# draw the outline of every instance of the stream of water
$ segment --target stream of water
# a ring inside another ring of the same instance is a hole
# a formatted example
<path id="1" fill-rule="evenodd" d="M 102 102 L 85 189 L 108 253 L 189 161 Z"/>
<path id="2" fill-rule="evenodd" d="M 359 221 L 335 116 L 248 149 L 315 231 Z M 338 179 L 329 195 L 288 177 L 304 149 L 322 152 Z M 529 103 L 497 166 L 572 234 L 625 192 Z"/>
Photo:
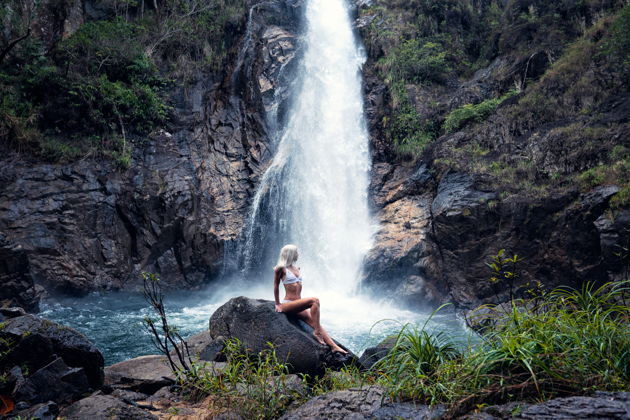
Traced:
<path id="1" fill-rule="evenodd" d="M 431 315 L 402 310 L 388 300 L 360 294 L 361 263 L 371 246 L 376 227 L 368 207 L 368 191 L 370 162 L 369 141 L 363 107 L 361 68 L 365 60 L 364 50 L 354 34 L 349 6 L 345 0 L 309 0 L 306 6 L 302 40 L 304 52 L 295 75 L 296 81 L 286 125 L 271 135 L 277 138 L 277 152 L 269 168 L 262 177 L 242 239 L 228 259 L 237 262 L 238 272 L 227 272 L 221 282 L 226 285 L 222 290 L 210 289 L 204 292 L 182 292 L 168 295 L 166 300 L 172 323 L 186 336 L 205 329 L 210 315 L 229 298 L 242 295 L 254 298 L 273 299 L 271 269 L 283 244 L 294 243 L 300 248 L 300 264 L 304 279 L 304 296 L 318 296 L 322 303 L 322 325 L 338 340 L 357 353 L 400 328 L 405 323 L 423 324 Z M 104 352 L 107 364 L 144 354 L 155 353 L 148 334 L 142 331 L 142 319 L 151 313 L 141 296 L 127 293 L 111 294 L 95 294 L 85 299 L 59 299 L 44 303 L 42 315 L 74 327 L 85 333 Z M 428 329 L 451 332 L 464 338 L 463 325 L 451 314 L 436 314 L 428 325 Z"/>

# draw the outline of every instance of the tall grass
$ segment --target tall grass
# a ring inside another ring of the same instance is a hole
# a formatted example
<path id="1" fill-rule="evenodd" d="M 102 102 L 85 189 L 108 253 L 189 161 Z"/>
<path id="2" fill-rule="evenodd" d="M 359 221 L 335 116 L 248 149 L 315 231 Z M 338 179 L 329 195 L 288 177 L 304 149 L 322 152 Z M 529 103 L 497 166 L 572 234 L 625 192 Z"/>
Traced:
<path id="1" fill-rule="evenodd" d="M 480 404 L 502 403 L 511 400 L 537 399 L 563 395 L 585 394 L 595 389 L 615 390 L 626 389 L 630 386 L 630 308 L 623 304 L 624 295 L 628 293 L 628 282 L 606 284 L 598 288 L 589 283 L 579 290 L 560 288 L 540 298 L 537 307 L 512 300 L 511 311 L 496 313 L 495 328 L 482 333 L 482 343 L 458 351 L 452 341 L 442 334 L 431 336 L 424 330 L 402 330 L 391 352 L 377 366 L 379 382 L 385 386 L 393 398 L 418 400 L 429 403 L 449 403 L 453 415 L 463 413 Z"/>

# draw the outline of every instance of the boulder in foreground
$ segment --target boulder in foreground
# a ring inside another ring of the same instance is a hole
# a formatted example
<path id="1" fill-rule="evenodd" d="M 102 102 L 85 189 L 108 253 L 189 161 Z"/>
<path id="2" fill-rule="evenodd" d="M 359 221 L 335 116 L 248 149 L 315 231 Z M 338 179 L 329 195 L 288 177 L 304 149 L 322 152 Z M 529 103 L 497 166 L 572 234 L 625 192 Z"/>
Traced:
<path id="1" fill-rule="evenodd" d="M 71 328 L 31 315 L 24 314 L 20 311 L 3 310 L 0 316 L 0 372 L 5 373 L 5 380 L 0 383 L 0 394 L 9 396 L 23 407 L 27 407 L 46 402 L 64 403 L 72 401 L 88 392 L 99 389 L 103 383 L 103 357 L 99 350 L 82 334 Z"/>
<path id="2" fill-rule="evenodd" d="M 211 317 L 209 323 L 210 336 L 215 340 L 221 337 L 230 338 L 236 338 L 241 341 L 243 347 L 255 353 L 269 348 L 267 343 L 273 344 L 279 361 L 289 363 L 291 372 L 314 374 L 321 373 L 326 367 L 337 368 L 354 363 L 358 363 L 357 358 L 350 352 L 346 355 L 332 352 L 329 347 L 319 344 L 312 335 L 312 328 L 304 322 L 295 316 L 275 312 L 274 304 L 270 301 L 243 297 L 238 297 L 232 299 L 219 308 Z M 347 350 L 343 345 L 336 343 L 341 347 Z"/>

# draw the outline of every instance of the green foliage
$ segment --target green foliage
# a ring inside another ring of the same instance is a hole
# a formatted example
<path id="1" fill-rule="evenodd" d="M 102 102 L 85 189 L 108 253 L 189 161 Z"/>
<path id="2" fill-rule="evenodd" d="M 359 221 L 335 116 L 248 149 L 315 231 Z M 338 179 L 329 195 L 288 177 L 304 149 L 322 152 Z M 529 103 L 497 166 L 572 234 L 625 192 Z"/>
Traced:
<path id="1" fill-rule="evenodd" d="M 622 67 L 619 68 L 626 73 L 626 76 L 630 75 L 630 6 L 625 6 L 620 12 L 610 28 L 610 36 L 604 42 L 601 48 L 602 50 L 600 57 L 603 56 L 613 60 L 617 64 Z"/>
<path id="2" fill-rule="evenodd" d="M 193 73 L 198 70 L 208 70 L 214 72 L 218 72 L 224 69 L 227 64 L 228 54 L 231 46 L 235 44 L 244 27 L 247 10 L 247 4 L 241 0 L 215 0 L 211 2 L 196 0 L 168 0 L 163 13 L 166 17 L 162 22 L 163 27 L 156 28 L 157 33 L 151 35 L 151 39 L 157 39 L 159 43 L 154 43 L 150 46 L 162 59 L 169 63 L 174 76 L 181 78 L 185 81 L 193 77 Z"/>
<path id="3" fill-rule="evenodd" d="M 443 126 L 444 131 L 447 133 L 451 133 L 460 129 L 470 123 L 475 123 L 483 121 L 489 116 L 494 113 L 498 106 L 507 99 L 517 94 L 519 92 L 513 90 L 498 98 L 489 99 L 477 104 L 467 104 L 450 112 L 446 117 Z"/>
<path id="4" fill-rule="evenodd" d="M 217 395 L 221 398 L 215 402 L 221 408 L 236 407 L 238 412 L 245 418 L 260 419 L 272 419 L 280 417 L 290 403 L 300 396 L 291 385 L 287 365 L 278 360 L 273 346 L 270 342 L 268 348 L 255 355 L 243 348 L 238 339 L 230 339 L 226 341 L 223 353 L 227 359 L 225 368 L 217 371 L 198 362 L 192 363 L 192 369 L 183 372 L 179 377 L 179 382 L 184 390 L 190 397 L 195 398 L 206 395 Z"/>
<path id="5" fill-rule="evenodd" d="M 431 41 L 422 42 L 418 39 L 411 39 L 403 42 L 379 62 L 379 66 L 385 73 L 389 79 L 395 82 L 401 81 L 407 83 L 436 82 L 441 82 L 444 76 L 450 69 L 446 59 L 446 53 L 442 45 Z"/>
<path id="6" fill-rule="evenodd" d="M 451 341 L 444 333 L 430 334 L 424 329 L 419 329 L 405 325 L 400 331 L 396 338 L 395 344 L 386 357 L 378 361 L 374 367 L 377 371 L 385 373 L 381 378 L 388 386 L 389 391 L 394 394 L 404 395 L 410 389 L 415 387 L 418 382 L 435 374 L 441 365 L 459 358 L 461 355 L 455 343 Z"/>
<path id="7" fill-rule="evenodd" d="M 20 41 L 0 63 L 0 142 L 15 150 L 32 153 L 51 161 L 69 161 L 83 157 L 107 157 L 113 159 L 118 167 L 123 169 L 131 166 L 131 153 L 133 142 L 167 122 L 171 109 L 167 103 L 168 78 L 175 77 L 185 83 L 195 77 L 209 77 L 207 73 L 224 71 L 232 48 L 243 32 L 248 5 L 240 0 L 167 0 L 154 3 L 132 0 L 113 0 L 106 3 L 116 15 L 110 18 L 85 22 L 70 36 L 61 40 L 45 40 L 46 46 L 32 34 Z M 11 0 L 0 8 L 0 19 L 9 26 L 0 35 L 0 52 L 14 39 L 32 30 L 36 17 L 51 12 L 42 10 L 43 3 Z M 62 2 L 58 6 L 65 11 L 70 6 Z"/>
<path id="8" fill-rule="evenodd" d="M 548 398 L 558 394 L 582 393 L 593 389 L 624 390 L 630 385 L 629 364 L 630 350 L 629 307 L 620 303 L 629 292 L 629 283 L 608 283 L 598 288 L 589 283 L 579 290 L 564 288 L 548 293 L 536 307 L 513 301 L 511 312 L 495 312 L 495 329 L 481 333 L 483 342 L 456 353 L 450 349 L 443 353 L 440 345 L 426 345 L 431 340 L 425 331 L 415 331 L 411 336 L 411 342 L 421 343 L 427 346 L 408 345 L 406 349 L 396 350 L 386 358 L 393 362 L 379 363 L 378 379 L 394 397 L 413 399 L 426 402 L 451 404 L 450 414 L 455 415 L 469 410 L 480 404 L 491 404 L 514 400 Z M 437 362 L 428 365 L 431 369 L 424 369 L 422 363 L 415 363 L 416 346 L 428 350 L 420 353 Z"/>
<path id="9" fill-rule="evenodd" d="M 391 90 L 394 97 L 394 104 L 395 108 L 391 119 L 386 120 L 384 125 L 390 138 L 396 146 L 396 151 L 401 155 L 409 155 L 414 156 L 420 154 L 428 144 L 432 142 L 436 136 L 435 131 L 430 123 L 422 120 L 411 101 L 407 93 L 405 85 L 401 82 L 396 82 Z"/>
<path id="10" fill-rule="evenodd" d="M 522 258 L 519 258 L 517 253 L 510 257 L 506 257 L 505 249 L 501 249 L 496 255 L 492 257 L 490 262 L 485 264 L 491 269 L 492 274 L 489 280 L 493 287 L 502 283 L 503 282 L 507 282 L 509 287 L 509 297 L 510 303 L 514 298 L 514 288 L 520 276 L 518 266 L 522 262 Z"/>

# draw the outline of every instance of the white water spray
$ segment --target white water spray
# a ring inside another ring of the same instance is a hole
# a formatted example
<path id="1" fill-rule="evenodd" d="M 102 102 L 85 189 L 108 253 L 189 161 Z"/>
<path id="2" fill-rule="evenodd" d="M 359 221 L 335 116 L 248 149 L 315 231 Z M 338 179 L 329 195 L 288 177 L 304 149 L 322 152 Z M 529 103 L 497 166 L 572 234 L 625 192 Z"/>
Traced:
<path id="1" fill-rule="evenodd" d="M 277 153 L 270 167 L 264 175 L 255 198 L 244 250 L 247 268 L 270 267 L 281 246 L 287 243 L 295 243 L 300 249 L 300 264 L 306 278 L 314 280 L 306 284 L 310 294 L 333 289 L 341 295 L 350 295 L 357 286 L 363 257 L 371 245 L 374 230 L 369 214 L 367 193 L 370 162 L 367 131 L 364 117 L 361 80 L 361 67 L 365 60 L 364 51 L 355 39 L 348 7 L 343 0 L 310 0 L 306 7 L 306 30 L 304 36 L 305 51 L 297 73 L 298 81 L 286 126 L 281 134 Z M 266 256 L 261 256 L 260 249 L 275 248 Z M 268 274 L 268 270 L 261 270 L 261 274 Z"/>

